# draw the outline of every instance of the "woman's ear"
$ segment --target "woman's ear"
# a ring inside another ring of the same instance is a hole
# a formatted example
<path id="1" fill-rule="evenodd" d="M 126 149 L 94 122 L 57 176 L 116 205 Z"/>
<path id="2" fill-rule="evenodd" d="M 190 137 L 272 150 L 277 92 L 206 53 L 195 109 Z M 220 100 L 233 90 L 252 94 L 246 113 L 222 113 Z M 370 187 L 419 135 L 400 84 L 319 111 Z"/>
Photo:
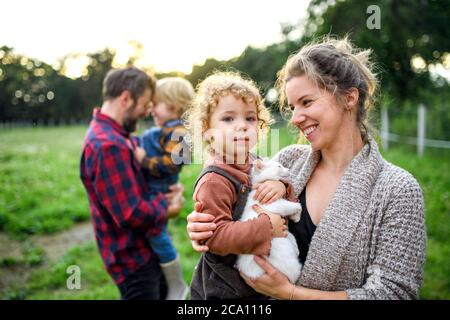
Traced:
<path id="1" fill-rule="evenodd" d="M 350 88 L 347 92 L 345 97 L 346 99 L 346 106 L 349 110 L 353 110 L 356 106 L 357 107 L 359 99 L 359 92 L 357 88 Z"/>

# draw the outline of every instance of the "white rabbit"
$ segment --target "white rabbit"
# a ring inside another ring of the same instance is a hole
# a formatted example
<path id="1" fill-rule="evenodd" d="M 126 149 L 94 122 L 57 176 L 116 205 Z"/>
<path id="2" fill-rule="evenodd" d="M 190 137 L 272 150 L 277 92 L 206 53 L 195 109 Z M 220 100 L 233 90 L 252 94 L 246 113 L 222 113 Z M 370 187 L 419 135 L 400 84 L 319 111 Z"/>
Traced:
<path id="1" fill-rule="evenodd" d="M 287 238 L 277 237 L 272 239 L 269 256 L 265 257 L 267 261 L 283 274 L 287 276 L 291 283 L 295 283 L 299 277 L 302 266 L 298 259 L 299 251 L 295 237 L 289 232 Z M 288 216 L 297 223 L 300 219 L 301 207 L 300 203 L 280 199 L 272 203 L 264 205 L 253 199 L 256 190 L 252 190 L 249 194 L 247 202 L 240 221 L 244 221 L 255 218 L 259 215 L 251 207 L 257 203 L 260 207 L 269 212 L 279 214 L 284 217 Z M 275 180 L 288 179 L 289 175 L 289 171 L 276 161 L 268 160 L 262 161 L 256 160 L 251 173 L 252 184 L 260 183 L 268 180 Z M 239 254 L 237 260 L 236 265 L 237 269 L 247 276 L 254 279 L 263 275 L 264 271 L 254 260 L 254 255 L 246 254 Z"/>

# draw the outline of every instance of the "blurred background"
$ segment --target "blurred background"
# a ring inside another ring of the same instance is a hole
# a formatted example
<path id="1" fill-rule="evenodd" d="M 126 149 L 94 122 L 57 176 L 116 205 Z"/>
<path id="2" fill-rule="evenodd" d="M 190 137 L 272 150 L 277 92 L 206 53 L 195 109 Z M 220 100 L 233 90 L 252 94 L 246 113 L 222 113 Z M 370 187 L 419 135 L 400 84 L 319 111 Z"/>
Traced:
<path id="1" fill-rule="evenodd" d="M 0 23 L 0 299 L 119 299 L 119 293 L 104 269 L 93 238 L 87 198 L 79 177 L 79 162 L 82 141 L 95 106 L 101 105 L 102 80 L 110 68 L 135 65 L 161 78 L 176 75 L 188 79 L 194 86 L 214 70 L 238 70 L 255 79 L 278 121 L 274 126 L 280 132 L 268 139 L 269 146 L 275 138 L 280 147 L 297 142 L 297 133 L 287 126 L 287 117 L 277 113 L 277 93 L 273 88 L 277 73 L 289 55 L 311 40 L 326 34 L 348 36 L 359 47 L 372 49 L 381 85 L 375 110 L 370 115 L 384 158 L 411 172 L 418 180 L 425 194 L 428 241 L 424 284 L 421 290 L 421 299 L 450 299 L 450 31 L 450 2 L 446 0 L 393 0 L 301 1 L 297 0 L 259 1 L 133 1 L 26 1 L 2 2 L 2 19 Z M 193 251 L 187 238 L 185 216 L 192 211 L 192 189 L 187 187 L 185 192 L 186 204 L 180 216 L 170 221 L 170 231 L 181 257 L 185 278 L 189 283 L 199 255 Z M 200 165 L 185 165 L 180 180 L 185 186 L 191 186 L 200 170 Z M 68 289 L 68 266 L 79 266 L 81 273 L 81 289 Z M 149 120 L 140 125 L 140 131 L 153 123 Z"/>

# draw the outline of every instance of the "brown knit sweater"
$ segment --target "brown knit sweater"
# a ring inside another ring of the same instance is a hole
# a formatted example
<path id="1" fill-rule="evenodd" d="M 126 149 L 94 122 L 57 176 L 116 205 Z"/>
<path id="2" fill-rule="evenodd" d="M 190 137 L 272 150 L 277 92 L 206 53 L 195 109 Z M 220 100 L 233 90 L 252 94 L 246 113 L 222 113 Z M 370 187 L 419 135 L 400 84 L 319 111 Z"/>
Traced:
<path id="1" fill-rule="evenodd" d="M 237 200 L 236 192 L 232 183 L 227 179 L 222 176 L 215 173 L 208 173 L 200 179 L 194 192 L 193 200 L 202 204 L 201 212 L 210 214 L 216 217 L 213 222 L 218 226 L 212 236 L 207 240 L 206 244 L 212 253 L 220 255 L 249 253 L 257 255 L 268 255 L 270 250 L 270 242 L 272 238 L 272 226 L 269 217 L 263 213 L 258 218 L 243 222 L 241 221 L 233 221 L 232 216 L 232 209 Z M 206 162 L 204 167 L 214 165 L 226 171 L 241 182 L 250 185 L 250 178 L 249 174 L 252 166 L 251 161 L 245 165 L 231 164 L 227 164 L 217 157 L 213 157 Z"/>

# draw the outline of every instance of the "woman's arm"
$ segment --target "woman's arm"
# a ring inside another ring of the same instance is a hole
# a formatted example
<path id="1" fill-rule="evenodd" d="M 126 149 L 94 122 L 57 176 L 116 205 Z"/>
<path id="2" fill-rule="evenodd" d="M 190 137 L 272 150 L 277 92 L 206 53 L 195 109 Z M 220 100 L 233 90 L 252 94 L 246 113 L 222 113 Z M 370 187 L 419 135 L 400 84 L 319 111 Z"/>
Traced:
<path id="1" fill-rule="evenodd" d="M 213 236 L 214 232 L 217 228 L 216 219 L 214 215 L 207 213 L 203 213 L 203 205 L 199 202 L 195 202 L 194 207 L 195 211 L 190 213 L 187 217 L 187 230 L 193 249 L 198 252 L 201 253 L 209 251 L 209 247 L 205 243 Z M 272 227 L 271 233 L 275 237 L 287 237 L 287 221 L 277 214 L 266 213 L 269 217 Z M 258 208 L 255 205 L 254 210 L 258 212 Z"/>
<path id="2" fill-rule="evenodd" d="M 266 273 L 262 276 L 253 280 L 241 273 L 241 277 L 243 277 L 247 284 L 254 288 L 258 292 L 280 300 L 347 300 L 347 293 L 344 291 L 323 291 L 307 288 L 290 283 L 287 277 L 278 271 L 267 261 L 263 258 L 255 256 L 255 261 Z"/>
<path id="3" fill-rule="evenodd" d="M 409 173 L 399 177 L 400 183 L 392 183 L 396 186 L 392 192 L 393 196 L 383 214 L 377 241 L 374 260 L 367 269 L 368 276 L 364 285 L 359 288 L 346 289 L 349 299 L 417 299 L 419 290 L 423 279 L 423 266 L 425 258 L 426 238 L 422 190 L 416 181 Z"/>

